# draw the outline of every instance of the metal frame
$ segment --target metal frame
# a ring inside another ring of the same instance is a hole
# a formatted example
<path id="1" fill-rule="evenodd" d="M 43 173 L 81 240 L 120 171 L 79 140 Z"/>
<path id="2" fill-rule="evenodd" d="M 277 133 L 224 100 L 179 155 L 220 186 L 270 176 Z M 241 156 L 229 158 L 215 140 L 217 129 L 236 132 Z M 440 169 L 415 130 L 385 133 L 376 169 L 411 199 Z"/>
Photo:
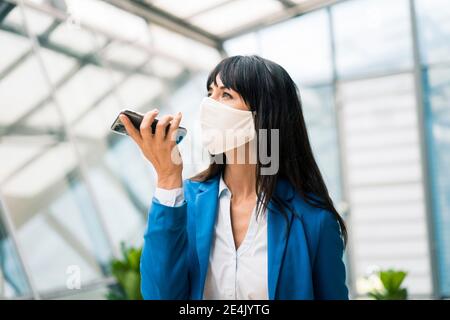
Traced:
<path id="1" fill-rule="evenodd" d="M 6 224 L 5 227 L 8 234 L 11 237 L 12 243 L 16 250 L 19 261 L 24 271 L 24 276 L 26 280 L 31 291 L 31 293 L 34 299 L 40 299 L 40 296 L 38 292 L 32 277 L 31 274 L 32 274 L 27 264 L 22 250 L 18 242 L 17 235 L 13 223 L 11 219 L 11 215 L 4 199 L 0 192 L 0 206 L 2 206 L 3 210 L 0 209 L 0 214 L 3 218 Z"/>
<path id="2" fill-rule="evenodd" d="M 87 54 L 83 54 L 76 51 L 68 48 L 49 41 L 47 36 L 37 36 L 37 40 L 41 48 L 42 47 L 64 55 L 77 60 L 83 65 L 90 64 L 101 67 L 102 65 L 98 58 L 95 57 L 98 52 L 92 52 Z M 149 76 L 153 75 L 143 70 L 135 70 L 131 67 L 126 64 L 111 61 L 110 63 L 112 69 L 122 72 L 128 72 L 132 71 L 138 73 Z M 13 26 L 2 24 L 4 25 L 0 25 L 0 30 L 10 32 L 16 35 L 28 38 L 25 32 Z M 109 40 L 106 44 L 110 44 L 113 40 Z M 26 55 L 28 56 L 32 52 L 27 52 Z"/>
<path id="3" fill-rule="evenodd" d="M 53 91 L 61 87 L 72 79 L 86 64 L 86 60 L 82 59 L 70 70 L 56 83 L 52 85 L 52 91 L 45 97 L 40 101 L 29 109 L 21 116 L 17 120 L 10 124 L 0 129 L 2 134 L 5 135 L 17 133 L 17 128 L 21 128 L 26 121 L 47 104 L 53 100 Z M 88 54 L 89 57 L 92 54 Z"/>
<path id="4" fill-rule="evenodd" d="M 271 26 L 301 15 L 306 14 L 319 9 L 333 5 L 346 0 L 319 0 L 317 1 L 310 1 L 303 3 L 298 4 L 293 6 L 287 7 L 282 11 L 252 22 L 236 29 L 230 31 L 221 36 L 223 42 L 233 38 Z"/>
<path id="5" fill-rule="evenodd" d="M 107 243 L 112 254 L 116 254 L 114 245 L 108 229 L 102 217 L 99 213 L 101 209 L 96 197 L 94 196 L 93 187 L 89 178 L 88 167 L 74 138 L 74 136 L 71 128 L 66 121 L 60 104 L 53 91 L 53 85 L 40 53 L 39 43 L 36 36 L 31 32 L 26 15 L 24 3 L 20 0 L 19 1 L 19 6 L 24 26 L 32 45 L 33 51 L 38 61 L 42 73 L 52 95 L 53 103 L 56 105 L 60 120 L 64 128 L 65 134 L 66 134 L 74 152 L 81 174 L 81 178 L 84 182 L 93 207 L 95 212 L 98 223 L 103 232 L 103 235 Z M 12 232 L 15 232 L 14 227 L 12 226 Z M 19 243 L 15 244 L 20 247 Z M 30 273 L 30 278 L 33 278 Z"/>
<path id="6" fill-rule="evenodd" d="M 62 295 L 71 295 L 71 291 L 66 289 L 56 289 L 58 290 L 53 290 L 47 293 L 38 294 L 36 290 L 34 291 L 33 296 L 37 299 L 41 297 L 46 298 L 51 298 L 58 297 Z M 83 289 L 75 291 L 75 294 L 94 289 L 99 286 L 113 283 L 110 278 L 106 279 L 95 280 L 94 285 L 87 284 L 83 284 Z M 184 70 L 176 79 L 166 79 L 167 85 L 170 87 L 178 86 L 182 82 L 186 81 L 189 74 L 189 70 Z M 121 83 L 112 83 L 112 87 L 108 90 L 98 99 L 95 102 L 89 110 L 90 111 L 103 99 L 116 91 L 117 87 Z M 151 60 L 147 60 L 142 64 L 130 70 L 123 80 L 126 81 L 129 76 L 135 74 L 135 71 L 146 65 Z M 53 93 L 56 85 L 51 85 L 49 100 L 54 99 Z M 57 136 L 66 137 L 68 132 L 64 129 L 61 133 L 53 133 Z M 78 122 L 88 114 L 88 111 L 79 116 L 74 122 Z M 133 203 L 140 212 L 142 208 L 142 204 L 134 201 Z M 13 227 L 9 232 L 11 235 L 16 233 Z M 110 67 L 102 64 L 101 66 L 106 69 L 110 69 Z M 124 185 L 128 195 L 131 191 Z M 31 272 L 27 271 L 27 276 L 32 277 Z M 85 181 L 86 186 L 88 189 L 88 181 Z M 41 68 L 45 69 L 45 67 L 41 63 Z M 17 240 L 13 242 L 18 246 Z M 157 99 L 161 99 L 161 96 L 154 98 Z M 81 172 L 81 164 L 79 160 L 80 170 Z M 124 181 L 116 181 L 120 184 Z M 74 139 L 68 138 L 71 142 Z M 85 180 L 84 177 L 81 178 Z M 13 132 L 17 132 L 17 130 Z"/>
<path id="7" fill-rule="evenodd" d="M 40 46 L 74 58 L 79 61 L 79 65 L 65 76 L 56 86 L 58 87 L 70 80 L 72 76 L 76 74 L 78 70 L 87 64 L 93 64 L 101 67 L 101 61 L 96 58 L 96 52 L 83 55 L 75 51 L 56 44 L 49 41 L 49 37 L 52 31 L 54 31 L 61 21 L 67 18 L 65 13 L 47 6 L 39 6 L 26 0 L 22 2 L 29 7 L 46 13 L 55 18 L 54 22 L 44 34 L 36 36 Z M 167 13 L 153 6 L 133 0 L 126 1 L 104 0 L 107 2 L 114 2 L 113 4 L 117 6 L 119 2 L 121 6 L 131 3 L 140 6 L 146 7 L 141 9 L 146 12 L 149 11 L 156 15 L 160 14 L 167 15 Z M 297 12 L 300 10 L 306 11 L 312 8 L 304 5 L 296 5 L 288 0 L 273 0 L 283 2 L 286 8 L 293 9 Z M 21 124 L 26 119 L 22 119 L 4 128 L 0 128 L 3 134 L 14 133 L 17 128 L 21 128 Z M 24 31 L 13 26 L 6 26 L 0 26 L 0 30 L 8 31 L 21 36 L 27 37 Z M 107 62 L 110 68 L 123 72 L 129 72 L 130 70 L 128 66 L 119 63 L 111 62 Z M 27 112 L 26 118 L 30 116 L 47 102 L 51 100 L 49 96 L 32 108 L 31 112 Z M 222 45 L 223 40 L 216 40 L 215 47 L 224 58 L 228 55 Z M 175 23 L 184 22 L 180 19 L 176 20 L 174 16 L 170 17 L 168 16 L 163 16 L 164 22 L 168 19 Z M 30 50 L 16 61 L 17 65 L 27 58 L 31 52 Z M 0 77 L 4 76 L 8 73 L 13 70 L 16 65 L 16 64 L 4 72 Z M 176 31 L 185 30 L 185 27 L 182 23 Z M 99 32 L 95 29 L 88 26 L 82 26 L 89 30 Z M 145 74 L 151 76 L 139 69 L 131 71 Z M 16 3 L 20 0 L 7 0 L 12 4 Z M 223 5 L 236 0 L 228 0 L 221 4 Z M 156 23 L 160 24 L 160 20 L 156 19 Z"/>
<path id="8" fill-rule="evenodd" d="M 167 29 L 182 35 L 219 50 L 222 45 L 222 40 L 218 37 L 196 26 L 191 24 L 180 18 L 160 9 L 157 7 L 146 2 L 134 0 L 120 1 L 122 0 L 103 0 L 121 9 L 132 13 L 143 18 L 149 22 L 157 24 Z"/>
<path id="9" fill-rule="evenodd" d="M 426 144 L 426 136 L 425 119 L 426 115 L 425 104 L 425 98 L 423 86 L 423 79 L 424 75 L 422 67 L 417 20 L 417 13 L 415 5 L 415 0 L 409 0 L 410 18 L 414 65 L 415 96 L 416 100 L 416 112 L 418 123 L 419 142 L 423 192 L 425 197 L 425 204 L 429 254 L 430 256 L 429 260 L 432 284 L 432 294 L 433 298 L 440 298 L 439 281 L 439 275 L 437 263 L 438 256 L 437 255 L 434 235 L 435 233 L 434 227 L 433 206 L 431 192 L 432 189 L 430 179 L 431 175 Z"/>
<path id="10" fill-rule="evenodd" d="M 186 20 L 189 20 L 195 17 L 208 12 L 212 10 L 217 10 L 215 9 L 219 8 L 239 0 L 222 0 L 222 2 L 216 4 L 200 10 L 187 17 L 183 18 Z M 284 0 L 280 0 L 282 1 Z"/>
<path id="11" fill-rule="evenodd" d="M 7 2 L 0 2 L 0 24 L 6 16 L 14 9 L 15 5 Z"/>
<path id="12" fill-rule="evenodd" d="M 283 5 L 284 10 L 249 23 L 243 26 L 227 32 L 223 35 L 215 35 L 186 21 L 196 15 L 207 12 L 217 7 L 208 8 L 196 13 L 186 19 L 182 19 L 153 5 L 146 2 L 135 0 L 103 0 L 117 7 L 135 14 L 142 17 L 148 21 L 159 25 L 165 28 L 209 46 L 221 51 L 223 50 L 223 43 L 230 39 L 247 33 L 252 32 L 306 13 L 346 0 L 324 0 L 310 1 L 303 3 L 297 4 L 289 0 L 272 0 L 279 2 Z M 218 5 L 221 6 L 236 0 L 229 0 Z"/>
<path id="13" fill-rule="evenodd" d="M 20 56 L 3 71 L 0 75 L 0 80 L 2 79 L 15 69 L 17 66 L 30 56 L 33 52 L 31 49 L 26 52 Z M 56 28 L 60 23 L 61 22 L 54 21 L 48 28 L 40 37 L 40 39 L 43 43 L 47 42 L 49 37 L 51 34 Z M 14 33 L 20 34 L 20 31 L 13 28 L 12 30 L 5 30 L 5 25 L 0 22 L 0 30 L 13 32 Z M 3 2 L 12 6 L 15 7 L 15 5 L 8 2 Z M 21 34 L 22 36 L 26 37 L 25 35 Z"/>
<path id="14" fill-rule="evenodd" d="M 289 8 L 294 7 L 296 5 L 295 2 L 293 2 L 289 0 L 276 0 L 279 1 L 284 7 Z"/>
<path id="15" fill-rule="evenodd" d="M 26 111 L 24 115 L 14 122 L 3 128 L 0 125 L 0 133 L 5 135 L 12 134 L 16 134 L 18 130 L 23 131 L 24 129 L 24 125 L 29 118 L 49 102 L 52 101 L 52 94 L 51 92 L 35 105 Z M 118 84 L 112 84 L 112 86 L 107 90 L 88 107 L 86 112 L 77 117 L 71 124 L 74 125 L 80 121 L 88 114 L 103 100 L 116 91 Z M 59 88 L 72 79 L 77 74 L 79 70 L 85 66 L 85 61 L 82 60 L 63 76 L 59 82 L 53 85 L 54 90 L 55 89 Z M 126 82 L 131 75 L 142 72 L 143 67 L 148 64 L 149 60 L 146 60 L 144 63 L 128 71 L 120 83 Z M 102 65 L 99 64 L 104 69 L 109 69 Z M 168 79 L 161 79 L 164 80 L 168 81 Z"/>
<path id="16" fill-rule="evenodd" d="M 188 68 L 194 71 L 198 69 L 197 67 L 189 64 L 185 61 L 181 60 L 175 56 L 169 54 L 165 52 L 162 52 L 143 44 L 137 42 L 133 42 L 128 39 L 118 35 L 85 23 L 80 23 L 80 27 L 85 30 L 90 31 L 103 36 L 111 40 L 136 47 L 145 51 L 151 54 L 155 54 L 162 57 L 167 59 L 175 63 L 180 65 L 184 65 Z M 29 0 L 3 0 L 17 5 L 19 2 L 23 2 L 26 7 L 37 11 L 45 14 L 55 19 L 56 21 L 63 22 L 67 21 L 70 17 L 68 14 L 48 5 L 42 4 L 37 4 Z M 52 47 L 47 48 L 56 51 L 61 48 L 60 46 Z M 62 51 L 59 53 L 70 54 L 70 50 L 66 52 Z M 74 58 L 78 58 L 75 55 Z"/>
<path id="17" fill-rule="evenodd" d="M 345 141 L 345 135 L 343 131 L 342 118 L 343 117 L 342 110 L 342 105 L 338 96 L 339 94 L 337 68 L 336 53 L 335 43 L 336 45 L 333 23 L 333 17 L 330 5 L 327 9 L 327 15 L 329 27 L 331 58 L 332 56 L 332 85 L 333 91 L 335 119 L 338 148 L 339 167 L 340 169 L 339 176 L 340 174 L 341 200 L 345 211 L 341 213 L 346 222 L 348 227 L 352 226 L 351 219 L 351 209 L 349 205 L 350 201 L 349 199 L 350 193 L 347 178 L 347 161 L 346 154 L 344 150 Z M 353 242 L 351 241 L 352 235 L 349 229 L 348 238 L 348 244 L 346 248 L 347 254 L 347 275 L 351 293 L 356 293 L 356 283 L 354 277 L 353 279 L 354 273 L 352 272 L 354 264 L 351 245 Z"/>

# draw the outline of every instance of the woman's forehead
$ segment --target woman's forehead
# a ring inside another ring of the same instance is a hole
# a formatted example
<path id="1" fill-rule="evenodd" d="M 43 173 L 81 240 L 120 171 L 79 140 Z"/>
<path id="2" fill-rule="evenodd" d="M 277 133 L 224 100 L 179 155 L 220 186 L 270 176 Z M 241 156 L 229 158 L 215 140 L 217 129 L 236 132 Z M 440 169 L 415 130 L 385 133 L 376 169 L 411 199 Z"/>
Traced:
<path id="1" fill-rule="evenodd" d="M 220 75 L 219 73 L 216 77 L 216 81 L 215 81 L 218 87 L 222 87 L 223 85 L 223 83 L 220 77 Z"/>

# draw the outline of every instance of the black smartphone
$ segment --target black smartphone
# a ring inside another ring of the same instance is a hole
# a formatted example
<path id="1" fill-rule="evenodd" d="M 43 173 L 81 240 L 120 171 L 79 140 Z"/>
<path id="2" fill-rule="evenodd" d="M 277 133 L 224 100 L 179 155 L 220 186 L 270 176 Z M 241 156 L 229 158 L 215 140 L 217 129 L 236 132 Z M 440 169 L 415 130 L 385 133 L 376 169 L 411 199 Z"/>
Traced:
<path id="1" fill-rule="evenodd" d="M 111 126 L 112 131 L 119 134 L 128 135 L 124 126 L 119 117 L 121 113 L 122 114 L 126 115 L 130 120 L 136 129 L 139 130 L 142 121 L 144 116 L 143 114 L 130 110 L 126 109 L 120 112 L 116 118 Z M 177 144 L 183 140 L 187 133 L 187 129 L 181 126 L 177 128 L 176 139 Z M 156 124 L 158 123 L 158 119 L 154 119 L 153 123 L 151 125 L 152 132 L 154 135 L 156 128 Z M 169 129 L 170 125 L 166 129 L 166 134 Z"/>

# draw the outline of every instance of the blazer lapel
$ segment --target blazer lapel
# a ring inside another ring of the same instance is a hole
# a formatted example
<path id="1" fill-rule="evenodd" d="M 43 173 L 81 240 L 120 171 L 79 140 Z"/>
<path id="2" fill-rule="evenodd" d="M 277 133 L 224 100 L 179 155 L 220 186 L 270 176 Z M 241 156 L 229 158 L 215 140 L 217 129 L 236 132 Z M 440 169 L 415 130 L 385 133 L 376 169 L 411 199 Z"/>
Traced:
<path id="1" fill-rule="evenodd" d="M 199 185 L 199 191 L 196 196 L 195 203 L 195 214 L 196 236 L 196 245 L 199 262 L 200 272 L 200 280 L 201 296 L 203 296 L 203 290 L 206 277 L 206 273 L 209 261 L 209 256 L 216 216 L 218 201 L 219 175 Z"/>
<path id="2" fill-rule="evenodd" d="M 200 184 L 199 191 L 196 196 L 195 203 L 196 246 L 200 270 L 200 285 L 201 291 L 200 299 L 203 295 L 203 292 L 209 260 L 209 256 L 216 217 L 218 202 L 219 174 L 206 182 Z M 283 257 L 287 243 L 287 228 L 286 219 L 277 207 L 270 201 L 268 207 L 268 289 L 269 299 L 275 299 L 279 273 L 280 273 Z M 289 201 L 293 198 L 293 189 L 286 180 L 280 180 L 277 184 L 275 194 L 284 202 L 289 205 Z M 292 213 L 288 212 L 288 219 L 292 222 Z"/>
<path id="3" fill-rule="evenodd" d="M 281 270 L 282 260 L 286 249 L 288 229 L 286 217 L 283 214 L 275 205 L 271 200 L 268 207 L 268 262 L 268 289 L 269 299 L 272 300 L 276 298 L 276 292 L 279 274 Z M 277 185 L 275 194 L 284 202 L 289 205 L 289 201 L 293 198 L 293 191 L 291 186 L 284 180 L 280 180 Z M 292 213 L 287 210 L 288 220 L 292 223 Z"/>

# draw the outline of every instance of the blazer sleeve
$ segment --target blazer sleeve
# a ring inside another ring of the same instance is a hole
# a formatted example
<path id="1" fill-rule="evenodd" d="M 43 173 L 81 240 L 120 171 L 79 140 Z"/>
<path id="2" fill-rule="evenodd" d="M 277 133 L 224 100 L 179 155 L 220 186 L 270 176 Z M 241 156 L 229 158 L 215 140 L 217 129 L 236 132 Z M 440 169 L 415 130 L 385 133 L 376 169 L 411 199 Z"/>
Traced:
<path id="1" fill-rule="evenodd" d="M 348 289 L 346 285 L 346 275 L 345 266 L 343 262 L 343 256 L 344 248 L 343 241 L 341 237 L 340 228 L 337 219 L 333 216 L 331 212 L 326 211 L 322 211 L 321 214 L 319 237 L 316 255 L 314 262 L 313 276 L 314 280 L 314 289 L 315 299 L 324 300 L 348 300 Z"/>
<path id="2" fill-rule="evenodd" d="M 142 251 L 140 264 L 141 278 L 141 291 L 144 299 L 165 299 L 169 300 L 188 299 L 189 291 L 188 263 L 187 258 L 188 239 L 187 234 L 187 204 L 185 200 L 182 205 L 174 207 L 163 205 L 154 197 L 149 212 L 147 229 L 144 235 L 144 242 Z"/>

